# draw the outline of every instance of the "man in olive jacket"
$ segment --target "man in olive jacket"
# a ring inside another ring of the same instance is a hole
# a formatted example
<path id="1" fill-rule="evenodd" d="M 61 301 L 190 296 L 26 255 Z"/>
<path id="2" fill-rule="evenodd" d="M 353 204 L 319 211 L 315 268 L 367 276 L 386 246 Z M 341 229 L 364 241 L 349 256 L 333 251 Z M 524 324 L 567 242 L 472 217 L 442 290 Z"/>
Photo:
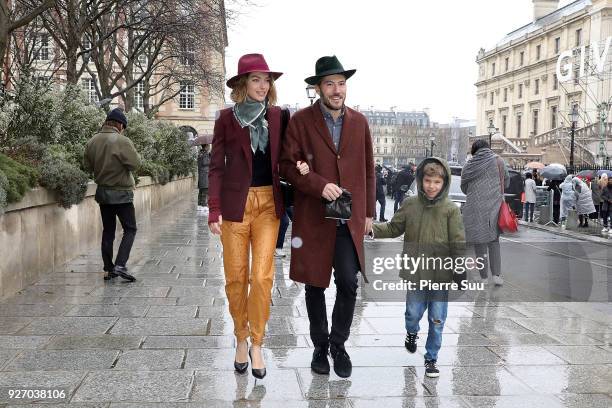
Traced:
<path id="1" fill-rule="evenodd" d="M 109 112 L 101 130 L 88 141 L 84 156 L 84 167 L 94 173 L 94 179 L 98 186 L 96 192 L 95 198 L 99 205 L 102 218 L 103 228 L 101 248 L 106 281 L 120 275 L 123 279 L 133 282 L 137 279 L 128 273 L 126 266 L 135 237 L 137 229 L 133 202 L 135 182 L 132 172 L 140 165 L 140 158 L 131 140 L 121 134 L 127 126 L 127 118 L 121 109 L 117 108 Z M 113 248 L 116 226 L 116 219 L 118 217 L 124 232 L 114 264 L 113 262 Z"/>

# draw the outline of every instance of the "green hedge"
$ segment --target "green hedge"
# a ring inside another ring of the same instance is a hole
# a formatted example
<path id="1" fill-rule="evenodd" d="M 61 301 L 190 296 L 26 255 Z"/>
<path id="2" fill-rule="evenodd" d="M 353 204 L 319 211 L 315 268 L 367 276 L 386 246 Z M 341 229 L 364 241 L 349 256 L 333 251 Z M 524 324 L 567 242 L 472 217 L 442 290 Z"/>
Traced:
<path id="1" fill-rule="evenodd" d="M 0 195 L 5 197 L 4 200 L 0 200 L 0 206 L 4 202 L 3 209 L 7 203 L 12 203 L 20 201 L 25 193 L 35 186 L 38 178 L 38 172 L 33 168 L 18 162 L 10 158 L 3 154 L 0 154 L 0 188 L 3 192 Z"/>

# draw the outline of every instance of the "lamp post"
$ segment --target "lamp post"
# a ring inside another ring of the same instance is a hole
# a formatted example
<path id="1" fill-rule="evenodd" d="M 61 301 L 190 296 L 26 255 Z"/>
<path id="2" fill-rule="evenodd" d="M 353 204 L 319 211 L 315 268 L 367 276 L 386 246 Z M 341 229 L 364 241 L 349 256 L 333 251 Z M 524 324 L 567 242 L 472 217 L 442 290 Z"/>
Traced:
<path id="1" fill-rule="evenodd" d="M 578 120 L 578 113 L 577 106 L 578 105 L 574 104 L 571 111 L 569 115 L 571 123 L 571 134 L 570 157 L 570 161 L 569 165 L 570 169 L 570 173 L 573 174 L 574 172 L 574 150 L 575 140 L 574 142 L 576 124 Z"/>
<path id="2" fill-rule="evenodd" d="M 496 128 L 493 124 L 493 122 L 494 121 L 490 120 L 488 128 L 487 128 L 489 136 L 489 146 L 491 149 L 492 136 L 495 132 L 496 130 Z"/>
<path id="3" fill-rule="evenodd" d="M 310 104 L 312 105 L 316 96 L 316 91 L 314 86 L 312 85 L 308 85 L 306 88 L 307 97 L 310 99 Z"/>
<path id="4" fill-rule="evenodd" d="M 433 157 L 434 155 L 434 146 L 436 146 L 435 141 L 435 137 L 432 135 L 430 138 L 430 157 Z"/>

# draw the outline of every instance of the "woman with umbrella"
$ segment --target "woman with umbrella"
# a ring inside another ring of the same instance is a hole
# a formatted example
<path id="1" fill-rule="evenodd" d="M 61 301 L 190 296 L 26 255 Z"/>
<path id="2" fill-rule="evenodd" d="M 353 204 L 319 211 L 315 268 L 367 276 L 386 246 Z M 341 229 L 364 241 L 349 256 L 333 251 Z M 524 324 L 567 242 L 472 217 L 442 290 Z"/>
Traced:
<path id="1" fill-rule="evenodd" d="M 545 178 L 548 180 L 546 184 L 548 187 L 548 192 L 553 191 L 553 220 L 555 224 L 559 223 L 560 206 L 561 196 L 560 184 L 566 175 L 566 171 L 564 167 L 559 165 L 550 165 L 547 166 L 539 172 L 541 177 Z"/>

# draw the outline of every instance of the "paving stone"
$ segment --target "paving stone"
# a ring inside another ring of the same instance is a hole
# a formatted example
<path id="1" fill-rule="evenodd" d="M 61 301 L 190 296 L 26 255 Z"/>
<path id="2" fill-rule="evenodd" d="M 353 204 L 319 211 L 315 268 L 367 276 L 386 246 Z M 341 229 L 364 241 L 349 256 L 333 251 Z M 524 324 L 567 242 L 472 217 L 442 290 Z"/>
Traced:
<path id="1" fill-rule="evenodd" d="M 75 404 L 67 403 L 69 404 L 57 404 L 43 403 L 37 404 L 33 403 L 28 405 L 37 407 L 46 408 L 109 408 L 110 403 L 106 403 L 80 404 L 79 403 Z M 23 405 L 7 405 L 7 408 L 23 408 Z"/>
<path id="2" fill-rule="evenodd" d="M 173 402 L 186 401 L 190 392 L 193 373 L 187 370 L 143 371 L 110 371 L 94 371 L 89 373 L 73 397 L 71 402 L 107 401 L 120 402 Z"/>
<path id="3" fill-rule="evenodd" d="M 197 306 L 151 306 L 147 312 L 146 317 L 174 317 L 195 318 L 198 310 Z"/>
<path id="4" fill-rule="evenodd" d="M 13 349 L 36 349 L 41 348 L 51 340 L 52 336 L 0 336 L 0 350 Z"/>
<path id="5" fill-rule="evenodd" d="M 19 351 L 15 350 L 6 350 L 0 349 L 0 370 L 12 359 L 18 354 L 19 354 Z"/>
<path id="6" fill-rule="evenodd" d="M 148 309 L 148 306 L 118 305 L 84 305 L 80 306 L 75 306 L 64 315 L 69 316 L 97 316 L 104 317 L 102 316 L 123 317 L 144 317 Z"/>
<path id="7" fill-rule="evenodd" d="M 400 316 L 393 318 L 366 318 L 362 320 L 366 322 L 375 329 L 377 333 L 384 334 L 406 334 L 404 317 L 400 315 Z M 428 333 L 428 323 L 426 318 L 420 322 L 420 328 L 419 333 Z M 445 325 L 443 333 L 453 333 L 453 331 L 446 323 Z"/>
<path id="8" fill-rule="evenodd" d="M 57 304 L 76 305 L 112 305 L 119 304 L 121 297 L 110 297 L 88 296 L 75 296 L 73 297 L 63 297 L 59 299 Z"/>
<path id="9" fill-rule="evenodd" d="M 169 349 L 214 348 L 231 348 L 235 347 L 234 336 L 147 336 L 142 346 L 143 349 Z"/>
<path id="10" fill-rule="evenodd" d="M 562 401 L 562 403 L 564 408 L 581 408 L 585 407 L 594 408 L 608 408 L 612 406 L 612 398 L 609 396 L 601 394 L 560 394 L 556 396 Z"/>
<path id="11" fill-rule="evenodd" d="M 177 298 L 145 297 L 122 297 L 119 302 L 119 304 L 124 305 L 139 305 L 162 306 L 171 306 L 177 304 Z"/>
<path id="12" fill-rule="evenodd" d="M 492 352 L 487 347 L 471 346 L 443 346 L 440 350 L 438 356 L 438 365 L 441 366 L 449 365 L 456 366 L 475 366 L 496 365 L 500 365 L 502 361 L 499 356 Z M 421 360 L 418 365 L 422 365 L 424 360 Z M 426 352 L 424 349 L 418 350 L 419 351 Z"/>
<path id="13" fill-rule="evenodd" d="M 413 367 L 355 367 L 349 379 L 340 379 L 332 370 L 329 376 L 315 374 L 308 368 L 298 369 L 298 374 L 300 378 L 300 384 L 305 398 L 310 399 L 343 398 L 363 398 L 368 399 L 377 398 L 383 395 L 387 397 L 409 397 L 430 395 L 427 390 L 416 376 Z"/>
<path id="14" fill-rule="evenodd" d="M 566 362 L 548 351 L 545 348 L 537 346 L 514 346 L 510 347 L 487 347 L 502 359 L 505 365 L 532 365 L 535 361 L 539 365 L 564 365 Z"/>
<path id="15" fill-rule="evenodd" d="M 601 349 L 595 346 L 546 346 L 546 349 L 552 353 L 560 357 L 571 364 L 612 364 L 612 353 Z"/>
<path id="16" fill-rule="evenodd" d="M 116 369 L 129 370 L 135 371 L 154 370 L 181 369 L 185 352 L 182 350 L 130 350 L 123 352 L 120 356 L 118 361 L 115 366 Z"/>
<path id="17" fill-rule="evenodd" d="M 22 293 L 27 294 L 31 293 L 34 294 L 48 294 L 64 296 L 83 296 L 90 295 L 98 287 L 91 285 L 76 285 L 72 286 L 64 285 L 33 285 L 22 291 Z"/>
<path id="18" fill-rule="evenodd" d="M 532 365 L 530 366 L 509 366 L 508 369 L 512 374 L 518 378 L 525 379 L 534 390 L 539 394 L 559 394 L 563 393 L 586 394 L 595 393 L 608 394 L 612 393 L 612 371 L 608 365 L 581 365 L 547 366 Z"/>
<path id="19" fill-rule="evenodd" d="M 448 318 L 445 323 L 445 330 L 447 326 L 454 332 L 459 333 L 531 333 L 530 330 L 517 323 L 517 321 L 529 320 L 530 319 L 508 318 L 496 318 L 492 319 L 476 318 Z"/>
<path id="20" fill-rule="evenodd" d="M 112 365 L 119 353 L 118 351 L 89 350 L 25 350 L 8 365 L 3 369 L 6 371 L 48 371 L 104 369 L 111 368 Z"/>
<path id="21" fill-rule="evenodd" d="M 117 320 L 117 318 L 111 317 L 51 317 L 47 318 L 36 318 L 25 328 L 18 333 L 21 335 L 32 335 L 61 334 L 70 335 L 76 333 L 83 335 L 104 334 Z"/>
<path id="22" fill-rule="evenodd" d="M 17 332 L 24 327 L 31 323 L 35 319 L 24 317 L 0 317 L 0 335 L 13 334 Z"/>
<path id="23" fill-rule="evenodd" d="M 369 408 L 375 406 L 379 406 L 387 408 L 463 408 L 469 406 L 458 397 L 426 397 L 383 398 L 365 399 L 350 398 L 352 407 L 357 408 Z"/>
<path id="24" fill-rule="evenodd" d="M 111 330 L 111 334 L 116 335 L 208 335 L 208 319 L 182 318 L 121 318 Z"/>
<path id="25" fill-rule="evenodd" d="M 228 401 L 242 400 L 247 401 L 255 401 L 263 406 L 267 406 L 268 401 L 284 401 L 286 407 L 294 401 L 303 399 L 295 370 L 285 370 L 269 369 L 266 378 L 254 386 L 255 378 L 251 375 L 242 375 L 236 374 L 232 371 L 215 371 L 209 370 L 196 372 L 195 384 L 191 401 L 206 401 L 210 399 Z"/>
<path id="26" fill-rule="evenodd" d="M 0 309 L 0 316 L 21 317 L 38 317 L 61 316 L 70 308 L 70 306 L 62 305 L 48 305 L 36 304 L 32 305 L 10 304 L 8 305 L 3 305 Z"/>
<path id="27" fill-rule="evenodd" d="M 610 332 L 610 328 L 600 323 L 582 318 L 567 318 L 551 319 L 529 318 L 513 318 L 513 321 L 530 330 L 537 333 L 547 334 L 551 332 L 560 333 L 603 333 Z"/>
<path id="28" fill-rule="evenodd" d="M 118 297 L 134 297 L 157 298 L 165 298 L 170 290 L 170 287 L 148 287 L 126 286 L 105 286 L 107 287 L 98 288 L 90 294 L 93 296 L 112 297 L 120 296 Z"/>
<path id="29" fill-rule="evenodd" d="M 139 348 L 143 338 L 139 336 L 120 336 L 105 334 L 107 335 L 87 336 L 55 336 L 45 348 L 51 350 L 107 349 L 108 350 L 127 350 Z"/>
<path id="30" fill-rule="evenodd" d="M 177 303 L 179 305 L 193 306 L 212 307 L 214 303 L 215 298 L 211 296 L 182 296 L 178 298 Z"/>
<path id="31" fill-rule="evenodd" d="M 524 408 L 539 408 L 543 407 L 558 408 L 562 408 L 561 402 L 551 396 L 525 395 L 518 396 L 508 395 L 493 397 L 485 396 L 469 396 L 463 398 L 474 408 L 515 408 L 519 407 Z"/>
<path id="32" fill-rule="evenodd" d="M 519 312 L 526 317 L 533 318 L 553 318 L 555 319 L 567 317 L 580 317 L 577 314 L 563 307 L 555 306 L 534 306 L 519 305 L 515 306 L 510 307 Z"/>
<path id="33" fill-rule="evenodd" d="M 508 345 L 516 346 L 525 345 L 535 345 L 558 344 L 561 342 L 545 334 L 527 333 L 519 334 L 521 333 L 485 333 L 482 335 L 489 339 L 496 344 L 501 346 Z"/>
<path id="34" fill-rule="evenodd" d="M 502 306 L 498 307 L 476 306 L 468 307 L 475 315 L 485 318 L 489 319 L 493 318 L 522 317 L 526 317 L 526 316 L 513 308 Z M 457 317 L 463 317 L 462 315 Z M 450 317 L 456 317 L 454 316 L 449 316 Z"/>

